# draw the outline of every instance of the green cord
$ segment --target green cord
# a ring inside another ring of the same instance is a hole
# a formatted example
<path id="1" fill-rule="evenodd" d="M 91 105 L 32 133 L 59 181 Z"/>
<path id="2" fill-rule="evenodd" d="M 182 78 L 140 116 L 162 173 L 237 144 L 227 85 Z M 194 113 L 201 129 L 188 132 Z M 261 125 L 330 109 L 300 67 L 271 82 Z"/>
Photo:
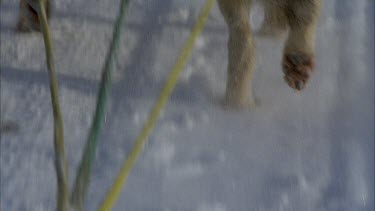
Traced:
<path id="1" fill-rule="evenodd" d="M 98 140 L 99 133 L 102 126 L 106 108 L 106 104 L 110 90 L 111 86 L 111 73 L 114 68 L 118 50 L 119 48 L 119 43 L 123 26 L 125 21 L 125 14 L 129 1 L 130 0 L 122 0 L 120 6 L 120 11 L 115 24 L 112 41 L 106 59 L 105 65 L 103 70 L 101 83 L 97 101 L 95 114 L 88 137 L 77 175 L 75 180 L 74 187 L 72 194 L 71 202 L 74 209 L 83 210 L 84 201 L 88 186 L 90 177 L 90 171 L 93 161 L 95 157 L 95 153 Z"/>

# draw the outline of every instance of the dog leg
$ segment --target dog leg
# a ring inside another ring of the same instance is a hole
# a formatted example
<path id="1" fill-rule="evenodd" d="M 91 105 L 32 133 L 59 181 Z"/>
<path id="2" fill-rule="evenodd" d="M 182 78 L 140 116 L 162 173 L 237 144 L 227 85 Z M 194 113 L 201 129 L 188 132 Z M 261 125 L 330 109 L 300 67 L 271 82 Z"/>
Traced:
<path id="1" fill-rule="evenodd" d="M 252 78 L 255 61 L 255 47 L 252 34 L 249 23 L 249 14 L 251 2 L 250 0 L 218 0 L 220 9 L 227 23 L 229 30 L 228 54 L 227 80 L 225 97 L 224 101 L 225 105 L 236 108 L 245 108 L 254 105 L 251 82 Z"/>
<path id="2" fill-rule="evenodd" d="M 287 32 L 288 26 L 288 20 L 285 14 L 285 5 L 286 5 L 285 1 L 276 1 L 273 0 L 269 1 L 265 1 L 263 2 L 264 6 L 264 19 L 263 23 L 261 27 L 257 32 L 256 34 L 260 36 L 278 37 L 282 37 Z"/>
<path id="3" fill-rule="evenodd" d="M 297 90 L 301 90 L 304 88 L 314 69 L 315 57 L 315 46 L 316 28 L 318 20 L 320 5 L 320 0 L 301 0 L 297 1 L 288 1 L 290 2 L 287 6 L 285 13 L 287 16 L 290 28 L 288 38 L 285 44 L 283 63 L 284 79 L 290 87 Z"/>

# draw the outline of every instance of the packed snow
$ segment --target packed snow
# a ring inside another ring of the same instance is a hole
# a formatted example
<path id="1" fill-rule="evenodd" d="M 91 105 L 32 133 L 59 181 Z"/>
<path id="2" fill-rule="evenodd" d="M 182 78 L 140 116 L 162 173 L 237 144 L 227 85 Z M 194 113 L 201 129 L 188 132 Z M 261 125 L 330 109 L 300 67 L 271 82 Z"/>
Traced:
<path id="1" fill-rule="evenodd" d="M 249 111 L 232 111 L 223 109 L 218 102 L 225 89 L 227 54 L 226 43 L 228 36 L 227 27 L 216 5 L 213 9 L 203 32 L 197 42 L 193 53 L 165 110 L 133 170 L 114 210 L 146 211 L 374 211 L 374 0 L 324 0 L 317 35 L 316 71 L 306 90 L 298 93 L 290 89 L 284 81 L 281 69 L 282 41 L 256 37 L 257 65 L 253 83 L 256 96 L 261 105 Z M 0 210 L 53 210 L 56 206 L 56 181 L 53 163 L 53 123 L 43 43 L 40 33 L 16 34 L 14 30 L 17 19 L 19 1 L 2 0 L 0 8 L 1 74 L 1 103 Z M 113 83 L 112 93 L 98 147 L 85 210 L 96 210 L 132 146 L 134 139 L 141 128 L 199 12 L 205 0 L 134 0 L 130 2 Z M 59 81 L 59 91 L 65 129 L 65 143 L 69 166 L 69 179 L 72 184 L 92 118 L 102 68 L 118 10 L 119 0 L 54 0 L 52 18 L 50 22 Z M 262 22 L 262 6 L 256 6 L 250 18 L 254 29 Z"/>

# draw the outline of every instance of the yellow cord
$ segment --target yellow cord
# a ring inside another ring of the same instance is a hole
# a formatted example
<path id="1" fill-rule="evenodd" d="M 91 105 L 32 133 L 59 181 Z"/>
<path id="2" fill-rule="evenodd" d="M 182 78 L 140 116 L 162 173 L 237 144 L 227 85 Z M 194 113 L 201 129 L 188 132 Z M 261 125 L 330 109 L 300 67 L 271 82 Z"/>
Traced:
<path id="1" fill-rule="evenodd" d="M 207 0 L 205 4 L 202 9 L 197 21 L 184 45 L 182 50 L 175 65 L 171 71 L 167 79 L 166 83 L 145 124 L 142 130 L 138 136 L 132 149 L 126 160 L 122 166 L 119 173 L 116 178 L 112 186 L 108 192 L 99 209 L 101 211 L 108 211 L 112 209 L 118 198 L 121 192 L 122 188 L 126 183 L 126 179 L 143 148 L 147 140 L 150 133 L 153 129 L 159 117 L 161 112 L 168 100 L 178 80 L 179 76 L 188 60 L 193 49 L 195 41 L 200 34 L 208 18 L 210 11 L 214 4 L 215 0 Z"/>
<path id="2" fill-rule="evenodd" d="M 63 122 L 60 107 L 58 93 L 58 88 L 57 79 L 53 57 L 53 51 L 51 38 L 48 25 L 47 18 L 45 10 L 45 0 L 40 0 L 36 1 L 32 1 L 32 3 L 37 3 L 38 9 L 38 17 L 40 21 L 41 30 L 43 34 L 47 63 L 50 86 L 51 101 L 52 103 L 54 122 L 54 139 L 55 161 L 55 166 L 57 181 L 57 211 L 64 211 L 69 209 L 69 200 L 68 177 L 68 172 L 67 163 L 64 146 L 64 137 Z"/>

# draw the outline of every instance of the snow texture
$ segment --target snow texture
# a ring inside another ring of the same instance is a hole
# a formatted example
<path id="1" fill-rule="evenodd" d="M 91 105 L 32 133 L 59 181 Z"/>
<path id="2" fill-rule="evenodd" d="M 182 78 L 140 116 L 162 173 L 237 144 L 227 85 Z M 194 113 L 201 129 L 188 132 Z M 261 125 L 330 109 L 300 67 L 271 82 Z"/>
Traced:
<path id="1" fill-rule="evenodd" d="M 299 93 L 292 91 L 283 80 L 281 70 L 282 42 L 257 37 L 257 65 L 254 83 L 255 94 L 262 104 L 253 110 L 237 112 L 222 109 L 217 102 L 224 92 L 226 76 L 227 54 L 226 44 L 228 31 L 216 5 L 174 92 L 156 128 L 131 174 L 114 210 L 146 211 L 374 211 L 374 0 L 325 0 L 317 34 L 316 71 L 307 89 Z M 0 187 L 1 195 L 0 210 L 53 210 L 55 206 L 56 179 L 53 165 L 52 118 L 43 44 L 40 34 L 15 34 L 13 30 L 16 25 L 19 1 L 2 0 L 0 10 L 1 60 L 1 122 L 4 126 L 1 135 L 1 178 Z M 104 128 L 101 135 L 85 210 L 95 210 L 115 177 L 162 86 L 203 4 L 204 0 L 134 0 L 130 3 L 114 79 L 114 83 Z M 118 9 L 119 0 L 54 0 L 51 24 L 56 64 L 58 71 L 61 104 L 65 127 L 66 150 L 69 161 L 69 179 L 72 184 L 92 117 L 101 71 Z M 255 29 L 262 19 L 261 7 L 255 7 L 251 20 Z"/>

